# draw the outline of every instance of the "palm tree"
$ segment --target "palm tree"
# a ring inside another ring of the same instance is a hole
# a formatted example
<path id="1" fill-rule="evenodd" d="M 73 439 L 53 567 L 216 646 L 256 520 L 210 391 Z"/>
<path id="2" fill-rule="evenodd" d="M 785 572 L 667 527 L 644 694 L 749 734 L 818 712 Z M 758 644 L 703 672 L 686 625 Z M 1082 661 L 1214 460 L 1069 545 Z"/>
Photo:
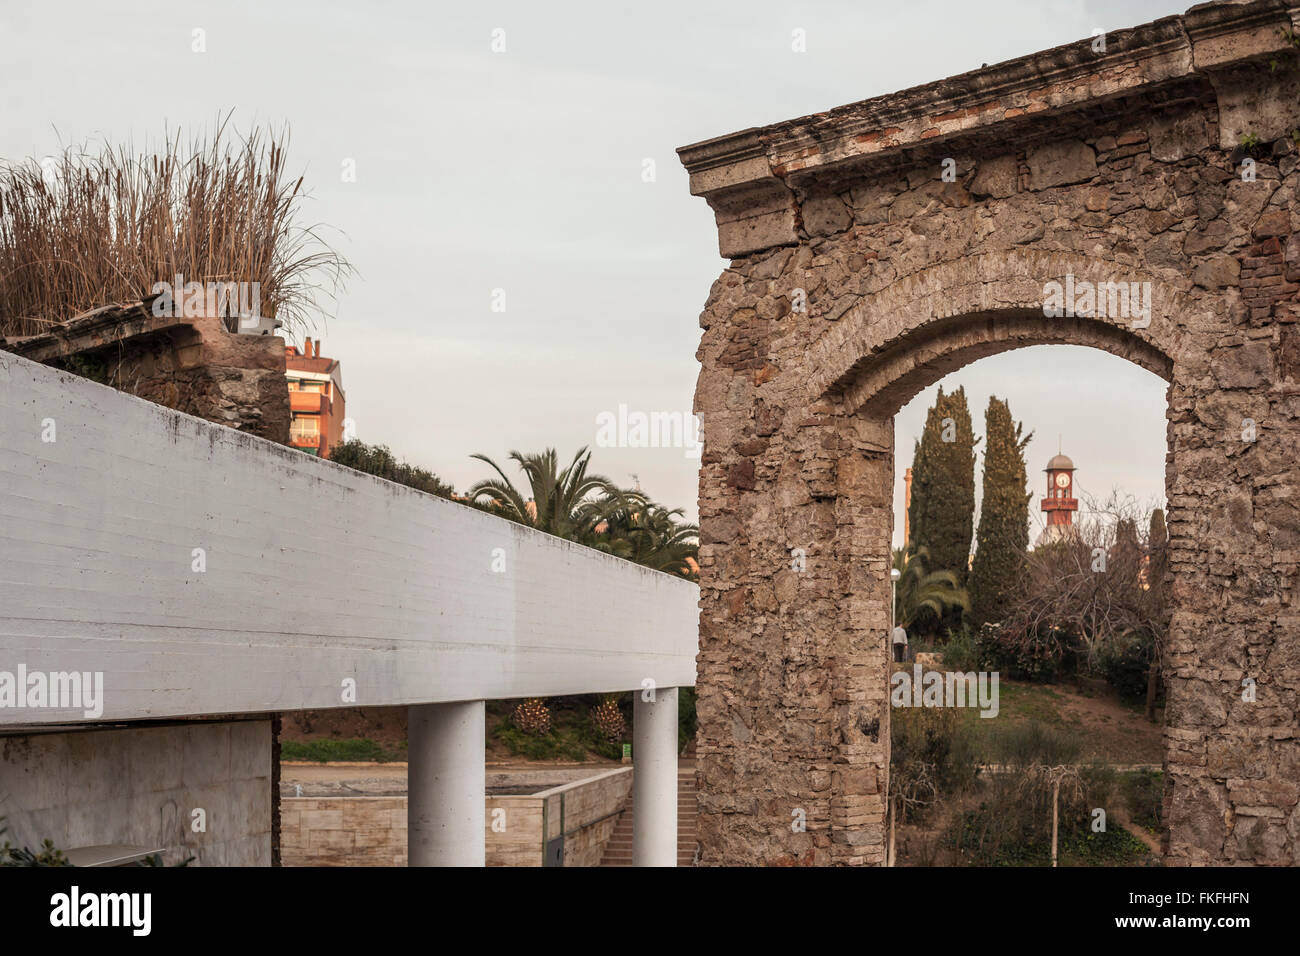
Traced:
<path id="1" fill-rule="evenodd" d="M 681 508 L 669 509 L 646 498 L 640 492 L 623 490 L 624 501 L 610 513 L 592 546 L 651 568 L 694 580 L 698 580 L 698 525 L 681 520 L 684 512 Z"/>
<path id="2" fill-rule="evenodd" d="M 927 571 L 928 551 L 922 546 L 910 552 L 900 548 L 893 551 L 893 566 L 901 575 L 896 587 L 895 610 L 895 624 L 909 631 L 914 622 L 928 611 L 940 619 L 950 607 L 969 611 L 970 604 L 967 591 L 959 585 L 957 577 L 952 571 L 944 570 L 931 572 Z"/>
<path id="3" fill-rule="evenodd" d="M 507 457 L 519 465 L 529 482 L 529 494 L 526 498 L 491 458 L 481 454 L 470 456 L 489 464 L 500 478 L 480 481 L 469 489 L 468 497 L 475 504 L 492 504 L 503 516 L 562 538 L 589 543 L 596 533 L 597 526 L 619 507 L 626 505 L 626 495 L 605 477 L 587 472 L 591 453 L 585 447 L 580 449 L 568 467 L 559 470 L 557 452 L 551 448 L 540 454 L 524 454 L 512 450 Z"/>

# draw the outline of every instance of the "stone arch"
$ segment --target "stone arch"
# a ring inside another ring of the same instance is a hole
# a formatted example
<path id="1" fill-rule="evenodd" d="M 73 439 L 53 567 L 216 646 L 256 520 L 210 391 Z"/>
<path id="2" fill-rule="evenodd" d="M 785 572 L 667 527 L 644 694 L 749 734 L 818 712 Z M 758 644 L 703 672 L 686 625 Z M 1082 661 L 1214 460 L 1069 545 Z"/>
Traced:
<path id="1" fill-rule="evenodd" d="M 1294 5 L 1214 3 L 1129 31 L 1103 67 L 1083 48 L 1062 47 L 919 88 L 681 149 L 693 187 L 714 209 L 725 267 L 703 310 L 696 406 L 706 440 L 700 468 L 701 606 L 697 686 L 701 861 L 707 864 L 879 865 L 884 859 L 889 720 L 886 686 L 894 412 L 915 390 L 975 358 L 1020 345 L 1060 342 L 1104 348 L 1168 379 L 1166 482 L 1173 606 L 1167 656 L 1166 819 L 1170 863 L 1296 864 L 1300 852 L 1300 498 L 1300 160 L 1288 132 L 1300 123 L 1300 74 L 1270 74 L 1265 60 L 1282 49 L 1281 32 L 1299 25 Z M 1150 282 L 1151 325 L 1106 318 L 1052 319 L 1042 314 L 1047 282 Z M 1237 146 L 1246 130 L 1268 147 L 1239 178 Z"/>
<path id="2" fill-rule="evenodd" d="M 1039 311 L 1014 310 L 960 315 L 937 320 L 922 331 L 902 336 L 846 380 L 841 393 L 847 408 L 871 414 L 888 414 L 899 409 L 929 385 L 977 360 L 1014 349 L 1038 345 L 1074 345 L 1097 349 L 1128 360 L 1169 382 L 1173 375 L 1173 361 L 1152 344 L 1118 327 L 1086 318 L 1061 318 L 1049 324 Z"/>
<path id="3" fill-rule="evenodd" d="M 1072 344 L 1100 349 L 1125 358 L 1170 382 L 1185 335 L 1173 316 L 1186 316 L 1203 307 L 1168 282 L 1151 279 L 1149 274 L 1114 261 L 1024 250 L 947 260 L 863 297 L 809 349 L 808 395 L 811 401 L 836 395 L 850 412 L 868 406 L 876 410 L 899 407 L 927 385 L 977 359 L 1020 347 L 1042 344 Z M 1104 286 L 1127 272 L 1149 285 L 1149 324 L 1129 318 L 1088 315 L 1045 317 L 1043 292 L 1049 283 Z"/>

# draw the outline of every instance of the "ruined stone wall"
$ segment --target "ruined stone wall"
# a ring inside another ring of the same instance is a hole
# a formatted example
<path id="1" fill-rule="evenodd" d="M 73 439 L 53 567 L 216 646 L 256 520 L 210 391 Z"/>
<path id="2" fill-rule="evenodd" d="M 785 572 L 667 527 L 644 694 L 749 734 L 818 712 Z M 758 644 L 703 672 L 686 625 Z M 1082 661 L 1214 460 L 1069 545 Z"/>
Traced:
<path id="1" fill-rule="evenodd" d="M 887 644 L 895 411 L 922 388 L 976 358 L 1023 345 L 1057 342 L 1094 346 L 1134 361 L 1169 379 L 1167 487 L 1173 603 L 1168 676 L 1166 817 L 1173 863 L 1300 861 L 1300 621 L 1292 597 L 1300 556 L 1300 361 L 1300 219 L 1294 106 L 1279 108 L 1268 65 L 1257 62 L 1228 74 L 1198 75 L 1040 118 L 1003 102 L 999 132 L 912 142 L 873 162 L 811 164 L 841 141 L 785 148 L 791 127 L 757 133 L 751 154 L 691 169 L 718 214 L 723 250 L 735 256 L 710 291 L 704 313 L 696 407 L 706 439 L 700 478 L 701 647 L 698 665 L 700 828 L 704 864 L 854 864 L 883 862 L 888 762 Z M 1151 319 L 1043 316 L 1045 285 L 1068 278 L 1151 283 Z M 1253 181 L 1246 181 L 1233 146 L 1243 129 L 1261 130 Z M 1162 26 L 1157 39 L 1168 56 L 1174 33 Z M 1243 680 L 1255 681 L 1255 702 L 1243 701 Z M 825 113 L 806 124 L 851 123 Z M 1068 94 L 1048 88 L 1040 108 Z M 771 175 L 740 168 L 763 160 Z"/>
<path id="2" fill-rule="evenodd" d="M 64 368 L 161 405 L 288 445 L 290 417 L 283 339 L 276 336 L 234 334 L 216 317 L 156 318 L 140 305 L 102 308 L 40 335 L 0 342 L 0 347 L 33 360 Z"/>

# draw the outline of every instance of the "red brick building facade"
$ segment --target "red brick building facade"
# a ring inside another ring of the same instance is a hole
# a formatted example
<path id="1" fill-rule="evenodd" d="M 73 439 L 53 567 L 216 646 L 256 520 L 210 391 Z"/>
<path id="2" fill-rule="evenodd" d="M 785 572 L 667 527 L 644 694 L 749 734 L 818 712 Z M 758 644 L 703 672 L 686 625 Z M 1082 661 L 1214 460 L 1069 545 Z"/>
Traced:
<path id="1" fill-rule="evenodd" d="M 285 346 L 286 367 L 291 413 L 290 442 L 294 447 L 320 457 L 328 457 L 331 449 L 344 441 L 345 397 L 341 382 L 341 362 L 320 355 L 320 344 L 308 337 L 302 350 L 295 346 Z"/>

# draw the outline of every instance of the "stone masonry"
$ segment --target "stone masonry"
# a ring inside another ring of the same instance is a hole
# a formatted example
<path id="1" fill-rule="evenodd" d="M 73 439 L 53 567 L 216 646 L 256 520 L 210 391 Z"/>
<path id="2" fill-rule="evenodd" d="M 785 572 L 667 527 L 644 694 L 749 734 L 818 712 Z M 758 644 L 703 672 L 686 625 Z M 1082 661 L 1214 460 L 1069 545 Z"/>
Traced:
<path id="1" fill-rule="evenodd" d="M 886 691 L 894 413 L 921 389 L 977 358 L 1033 343 L 1085 344 L 1127 358 L 1169 380 L 1166 475 L 1172 574 L 1165 800 L 1170 862 L 1280 865 L 1300 863 L 1300 607 L 1293 602 L 1300 561 L 1300 187 L 1296 143 L 1300 136 L 1300 4 L 1267 1 L 1214 4 L 1108 36 L 1103 51 L 1090 39 L 878 99 L 682 148 L 692 187 L 715 211 L 725 267 L 704 306 L 696 407 L 707 440 L 701 468 L 701 642 L 698 669 L 700 839 L 703 864 L 880 864 L 884 855 L 890 716 Z M 1068 287 L 1137 282 L 1149 289 L 1149 321 L 1119 300 L 1073 317 L 1044 315 L 1052 282 Z"/>
<path id="2" fill-rule="evenodd" d="M 286 376 L 284 340 L 278 336 L 236 334 L 228 331 L 223 321 L 215 317 L 155 317 L 145 303 L 102 307 L 54 327 L 42 335 L 0 340 L 0 348 L 32 360 L 65 368 L 161 405 L 283 444 L 289 444 L 290 404 Z"/>

